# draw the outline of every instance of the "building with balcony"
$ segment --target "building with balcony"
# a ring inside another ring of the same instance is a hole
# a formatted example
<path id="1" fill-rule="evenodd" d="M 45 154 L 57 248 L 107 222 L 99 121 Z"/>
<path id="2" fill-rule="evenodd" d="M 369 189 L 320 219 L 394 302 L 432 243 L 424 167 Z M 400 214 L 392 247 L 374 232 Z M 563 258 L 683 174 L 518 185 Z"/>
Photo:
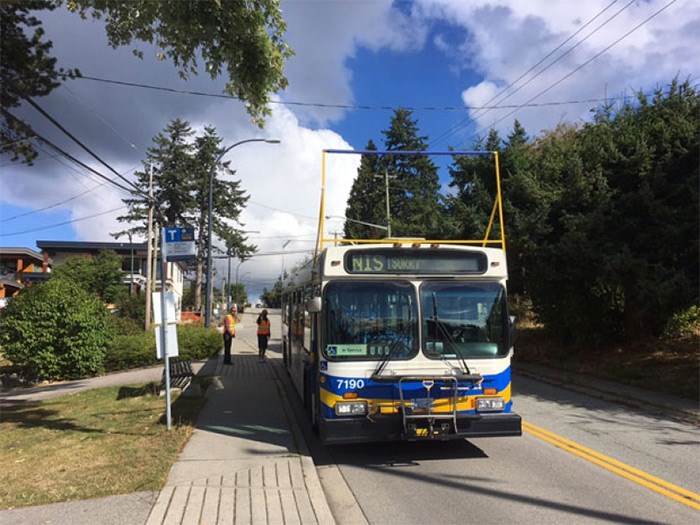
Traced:
<path id="1" fill-rule="evenodd" d="M 50 267 L 44 267 L 42 254 L 28 248 L 14 247 L 0 247 L 0 308 L 4 307 L 8 299 L 18 294 L 21 289 L 29 283 L 46 280 L 50 275 Z"/>
<path id="2" fill-rule="evenodd" d="M 66 261 L 70 257 L 78 256 L 90 258 L 96 256 L 103 251 L 114 251 L 119 255 L 122 261 L 123 282 L 135 294 L 145 293 L 147 266 L 147 243 L 60 241 L 41 241 L 36 243 L 41 252 L 42 263 L 44 267 L 58 266 Z M 176 262 L 166 264 L 166 288 L 174 292 L 177 318 L 179 319 L 181 310 L 182 298 L 184 287 L 184 278 L 185 264 Z M 156 289 L 160 291 L 162 264 L 155 264 Z"/>

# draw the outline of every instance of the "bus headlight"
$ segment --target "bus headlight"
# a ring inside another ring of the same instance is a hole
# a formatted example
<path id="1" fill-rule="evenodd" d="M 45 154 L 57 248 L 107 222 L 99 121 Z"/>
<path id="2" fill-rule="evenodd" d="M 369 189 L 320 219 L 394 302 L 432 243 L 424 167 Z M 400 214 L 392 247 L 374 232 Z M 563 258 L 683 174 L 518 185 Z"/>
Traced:
<path id="1" fill-rule="evenodd" d="M 361 402 L 356 401 L 352 402 L 337 402 L 334 408 L 336 416 L 357 416 L 366 415 L 368 412 L 368 407 L 367 402 L 363 401 Z"/>
<path id="2" fill-rule="evenodd" d="M 505 400 L 501 397 L 482 397 L 476 399 L 476 410 L 480 412 L 503 411 L 505 407 Z"/>

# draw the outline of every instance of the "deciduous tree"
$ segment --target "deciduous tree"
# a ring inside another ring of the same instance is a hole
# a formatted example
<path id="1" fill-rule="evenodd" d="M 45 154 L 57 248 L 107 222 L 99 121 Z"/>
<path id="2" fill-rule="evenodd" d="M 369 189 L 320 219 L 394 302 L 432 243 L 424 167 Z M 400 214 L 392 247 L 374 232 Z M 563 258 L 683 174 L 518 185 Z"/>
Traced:
<path id="1" fill-rule="evenodd" d="M 283 38 L 286 28 L 278 0 L 250 0 L 180 1 L 158 0 L 136 1 L 130 0 L 66 0 L 67 8 L 83 18 L 91 17 L 104 20 L 109 44 L 114 48 L 134 45 L 134 55 L 141 58 L 145 55 L 134 44 L 145 43 L 150 48 L 155 46 L 157 59 L 171 61 L 183 79 L 200 72 L 200 63 L 212 79 L 227 75 L 224 92 L 243 101 L 254 122 L 262 127 L 265 117 L 271 113 L 268 107 L 269 94 L 285 89 L 287 81 L 283 73 L 284 61 L 294 54 Z M 30 162 L 37 154 L 28 139 L 33 135 L 30 127 L 9 114 L 8 109 L 17 106 L 22 98 L 47 95 L 65 79 L 80 72 L 55 68 L 56 58 L 50 56 L 51 42 L 43 39 L 44 34 L 38 17 L 29 15 L 30 11 L 52 10 L 63 4 L 63 0 L 31 0 L 27 1 L 2 1 L 0 8 L 2 26 L 0 52 L 2 119 L 2 151 L 12 151 L 16 157 Z M 31 37 L 25 36 L 25 30 L 33 33 Z"/>

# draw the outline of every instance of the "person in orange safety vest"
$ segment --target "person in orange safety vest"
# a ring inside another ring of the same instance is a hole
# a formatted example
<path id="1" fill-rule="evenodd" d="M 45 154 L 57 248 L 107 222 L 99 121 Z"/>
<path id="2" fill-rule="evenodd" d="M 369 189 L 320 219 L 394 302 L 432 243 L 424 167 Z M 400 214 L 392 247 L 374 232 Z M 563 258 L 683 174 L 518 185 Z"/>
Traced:
<path id="1" fill-rule="evenodd" d="M 258 327 L 257 332 L 258 340 L 259 362 L 264 363 L 265 361 L 265 352 L 267 348 L 271 332 L 270 325 L 270 321 L 268 317 L 268 312 L 265 308 L 258 317 L 256 321 Z"/>
<path id="2" fill-rule="evenodd" d="M 237 306 L 232 306 L 229 314 L 224 318 L 224 329 L 223 333 L 224 343 L 224 365 L 232 365 L 231 356 L 232 339 L 235 338 L 236 330 L 236 324 Z"/>

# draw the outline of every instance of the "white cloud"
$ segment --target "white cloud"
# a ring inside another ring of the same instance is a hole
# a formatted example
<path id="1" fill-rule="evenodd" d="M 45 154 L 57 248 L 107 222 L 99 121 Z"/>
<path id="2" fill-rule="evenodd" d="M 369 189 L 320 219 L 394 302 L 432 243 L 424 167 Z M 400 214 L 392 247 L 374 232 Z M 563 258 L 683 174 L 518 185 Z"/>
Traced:
<path id="1" fill-rule="evenodd" d="M 610 7 L 570 41 L 495 101 L 511 105 L 523 104 L 533 99 L 532 103 L 600 98 L 630 94 L 634 90 L 667 83 L 678 73 L 684 79 L 698 70 L 697 51 L 700 41 L 696 28 L 700 25 L 700 15 L 693 0 L 680 0 L 619 42 L 615 42 L 667 4 L 666 0 L 651 0 L 647 2 L 618 2 Z M 442 20 L 464 28 L 463 39 L 451 48 L 441 47 L 447 56 L 480 73 L 483 79 L 480 83 L 465 88 L 461 96 L 466 106 L 479 106 L 489 101 L 494 84 L 504 89 L 610 4 L 610 0 L 596 0 L 582 3 L 556 2 L 545 0 L 522 2 L 499 0 L 481 0 L 466 2 L 451 0 L 434 0 L 416 3 L 415 16 L 417 20 Z M 493 124 L 503 133 L 511 128 L 513 119 L 518 118 L 532 134 L 554 126 L 561 120 L 574 121 L 588 117 L 590 108 L 598 104 L 590 103 L 551 108 L 523 109 L 499 122 L 510 110 L 472 111 L 471 115 L 482 134 Z M 559 81 L 572 71 L 611 45 L 609 50 L 541 96 L 537 95 Z M 571 47 L 584 39 L 582 43 L 539 76 L 525 85 L 534 75 Z M 511 97 L 505 97 L 520 86 L 524 86 Z"/>
<path id="2" fill-rule="evenodd" d="M 287 39 L 297 55 L 286 64 L 286 75 L 290 83 L 283 95 L 283 100 L 346 105 L 354 103 L 351 84 L 353 75 L 348 63 L 361 46 L 375 52 L 383 48 L 403 53 L 423 46 L 427 33 L 426 26 L 416 26 L 411 18 L 392 3 L 392 1 L 336 1 L 328 2 L 306 1 L 287 1 L 283 3 L 283 15 L 288 25 Z M 346 110 L 338 108 L 304 107 L 294 107 L 295 112 L 300 118 L 322 125 L 337 121 L 344 116 Z"/>

